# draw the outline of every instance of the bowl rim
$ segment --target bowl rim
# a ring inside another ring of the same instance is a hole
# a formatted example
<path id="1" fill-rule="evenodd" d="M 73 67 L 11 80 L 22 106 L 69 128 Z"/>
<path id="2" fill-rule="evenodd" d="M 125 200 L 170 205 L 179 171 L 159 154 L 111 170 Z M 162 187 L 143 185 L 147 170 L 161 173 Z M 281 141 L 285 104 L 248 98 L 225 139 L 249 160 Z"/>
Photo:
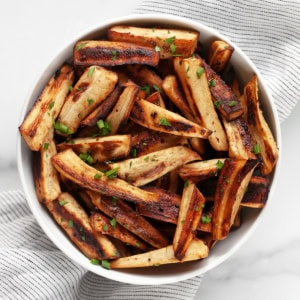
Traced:
<path id="1" fill-rule="evenodd" d="M 277 180 L 280 166 L 281 158 L 280 154 L 273 176 L 272 183 L 266 207 L 260 212 L 247 232 L 238 239 L 238 243 L 234 244 L 224 255 L 220 255 L 215 261 L 207 266 L 200 269 L 196 269 L 172 276 L 167 276 L 163 277 L 157 276 L 142 276 L 139 274 L 129 274 L 120 270 L 107 270 L 91 264 L 88 259 L 84 261 L 74 252 L 68 253 L 66 247 L 60 241 L 52 230 L 46 226 L 40 214 L 36 209 L 36 205 L 41 205 L 38 201 L 36 197 L 34 198 L 27 184 L 26 172 L 24 166 L 22 152 L 22 147 L 24 147 L 24 142 L 18 131 L 17 138 L 17 162 L 19 175 L 25 196 L 27 202 L 36 220 L 51 241 L 74 262 L 88 270 L 96 274 L 112 280 L 130 284 L 141 285 L 155 285 L 175 283 L 181 281 L 203 274 L 219 265 L 234 254 L 245 242 L 255 230 L 260 222 L 273 195 Z M 115 24 L 134 23 L 145 22 L 145 24 L 154 23 L 164 24 L 169 23 L 178 25 L 182 27 L 193 28 L 199 31 L 201 40 L 201 30 L 208 32 L 212 35 L 230 43 L 240 55 L 257 75 L 260 83 L 263 87 L 268 104 L 271 108 L 273 125 L 273 131 L 279 150 L 281 149 L 281 133 L 278 115 L 271 93 L 260 72 L 250 59 L 237 45 L 216 30 L 200 22 L 182 17 L 169 14 L 131 14 L 125 16 L 108 19 L 91 27 L 85 29 L 75 37 L 70 39 L 47 63 L 34 81 L 24 102 L 20 117 L 20 125 L 30 107 L 34 92 L 39 84 L 40 80 L 44 80 L 47 72 L 59 57 L 65 57 L 76 41 L 90 35 L 94 35 L 98 32 L 102 31 L 106 28 Z"/>

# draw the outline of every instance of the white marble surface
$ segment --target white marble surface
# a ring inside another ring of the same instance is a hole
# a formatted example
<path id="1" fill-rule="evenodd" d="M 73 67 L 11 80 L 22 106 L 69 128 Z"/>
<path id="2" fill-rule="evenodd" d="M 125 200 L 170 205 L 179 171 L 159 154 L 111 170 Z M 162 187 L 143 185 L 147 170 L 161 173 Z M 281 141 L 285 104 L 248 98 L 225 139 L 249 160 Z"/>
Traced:
<path id="1" fill-rule="evenodd" d="M 0 150 L 0 191 L 7 190 L 21 189 L 16 167 L 15 148 L 17 129 L 23 102 L 32 84 L 37 77 L 41 69 L 61 48 L 65 44 L 79 32 L 106 19 L 130 13 L 140 0 L 123 1 L 119 0 L 103 1 L 92 0 L 80 1 L 62 1 L 58 0 L 44 1 L 33 0 L 25 1 L 12 0 L 5 2 L 1 0 L 0 9 L 0 25 L 1 41 L 0 70 L 1 93 L 0 128 L 1 145 Z M 285 298 L 291 300 L 300 299 L 300 260 L 298 256 L 300 252 L 300 203 L 298 194 L 300 162 L 298 155 L 300 144 L 299 127 L 300 105 L 298 105 L 289 119 L 282 124 L 283 146 L 281 150 L 282 160 L 282 170 L 274 198 L 267 214 L 255 232 L 236 254 L 220 266 L 207 273 L 198 291 L 196 299 L 222 300 L 247 299 L 267 299 L 280 300 Z"/>

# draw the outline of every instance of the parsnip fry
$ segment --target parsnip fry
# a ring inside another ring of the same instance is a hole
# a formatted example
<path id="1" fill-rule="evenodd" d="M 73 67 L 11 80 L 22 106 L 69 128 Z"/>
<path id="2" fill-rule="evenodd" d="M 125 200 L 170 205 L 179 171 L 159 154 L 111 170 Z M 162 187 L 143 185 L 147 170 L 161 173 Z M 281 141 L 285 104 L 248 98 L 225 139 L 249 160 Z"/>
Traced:
<path id="1" fill-rule="evenodd" d="M 106 120 L 107 123 L 110 124 L 110 134 L 116 134 L 119 128 L 120 127 L 121 127 L 126 123 L 128 119 L 134 102 L 139 89 L 137 86 L 133 85 L 129 85 L 124 89 L 113 109 L 107 117 Z"/>
<path id="2" fill-rule="evenodd" d="M 202 127 L 197 124 L 186 119 L 178 114 L 166 109 L 160 107 L 145 100 L 142 99 L 135 101 L 131 114 L 130 118 L 135 122 L 140 125 L 153 130 L 159 131 L 181 136 L 190 137 L 208 138 L 211 133 L 209 129 Z"/>
<path id="3" fill-rule="evenodd" d="M 240 101 L 227 84 L 223 81 L 219 75 L 217 75 L 211 67 L 203 61 L 203 65 L 206 72 L 210 90 L 213 97 L 214 106 L 219 110 L 222 115 L 227 121 L 231 121 L 241 116 L 243 112 Z"/>
<path id="4" fill-rule="evenodd" d="M 111 164 L 110 167 L 113 169 L 118 169 L 117 173 L 119 177 L 127 181 L 136 186 L 141 186 L 153 181 L 184 164 L 193 161 L 202 159 L 196 152 L 195 152 L 186 147 L 182 146 L 177 146 L 150 153 L 146 155 L 135 158 L 129 159 Z"/>
<path id="5" fill-rule="evenodd" d="M 164 59 L 179 55 L 183 57 L 187 57 L 191 56 L 194 52 L 198 43 L 199 33 L 195 31 L 189 30 L 170 29 L 156 28 L 144 28 L 140 27 L 128 26 L 117 25 L 111 27 L 108 31 L 108 37 L 110 40 L 117 41 L 129 42 L 134 43 L 140 45 L 151 47 L 158 51 L 160 58 Z"/>
<path id="6" fill-rule="evenodd" d="M 191 181 L 195 183 L 199 182 L 206 179 L 217 176 L 219 171 L 222 169 L 225 159 L 226 158 L 217 158 L 219 159 L 215 159 L 205 160 L 201 161 L 187 164 L 184 165 L 178 169 L 178 172 L 181 178 L 186 181 Z"/>
<path id="7" fill-rule="evenodd" d="M 109 196 L 114 196 L 133 201 L 159 201 L 160 196 L 150 192 L 145 191 L 126 182 L 126 181 L 116 178 L 110 178 L 115 176 L 115 172 L 103 173 L 85 163 L 78 157 L 72 149 L 68 149 L 52 157 L 52 163 L 57 170 L 63 175 L 80 186 L 86 188 L 99 192 Z"/>
<path id="8" fill-rule="evenodd" d="M 74 64 L 78 66 L 89 66 L 93 65 L 106 66 L 114 66 L 128 64 L 142 64 L 154 66 L 158 65 L 159 59 L 159 53 L 150 47 L 146 47 L 135 44 L 125 42 L 121 42 L 98 40 L 84 40 L 76 43 L 74 50 Z"/>
<path id="9" fill-rule="evenodd" d="M 224 71 L 229 62 L 231 57 L 234 50 L 234 48 L 226 42 L 219 40 L 215 40 L 210 46 L 208 56 L 208 63 L 214 71 L 220 74 Z"/>
<path id="10" fill-rule="evenodd" d="M 143 217 L 133 210 L 130 206 L 120 199 L 106 197 L 95 192 L 87 191 L 91 198 L 94 205 L 100 210 L 110 217 L 115 219 L 117 223 L 118 223 L 142 239 L 150 245 L 156 248 L 164 247 L 168 243 L 164 236 Z"/>
<path id="11" fill-rule="evenodd" d="M 277 146 L 272 133 L 267 122 L 266 121 L 261 110 L 258 95 L 258 85 L 257 76 L 253 75 L 252 79 L 247 83 L 244 89 L 244 95 L 248 110 L 247 115 L 247 122 L 253 137 L 256 143 L 255 147 L 254 152 L 260 156 L 262 160 L 262 163 L 260 167 L 263 174 L 267 175 L 271 173 L 278 159 L 279 154 Z"/>
<path id="12" fill-rule="evenodd" d="M 174 255 L 177 259 L 182 260 L 185 256 L 186 251 L 189 247 L 192 240 L 195 232 L 199 223 L 202 211 L 202 206 L 206 200 L 197 188 L 195 184 L 191 182 L 187 182 L 187 186 L 184 187 L 181 200 L 176 230 L 174 235 L 173 242 Z"/>
<path id="13" fill-rule="evenodd" d="M 90 155 L 93 162 L 103 162 L 111 160 L 119 159 L 124 158 L 128 156 L 131 146 L 131 135 L 113 135 L 112 136 L 89 138 L 76 138 L 69 141 L 57 145 L 57 150 L 62 151 L 71 148 L 77 155 L 84 154 Z"/>
<path id="14" fill-rule="evenodd" d="M 21 134 L 29 148 L 34 151 L 38 151 L 44 143 L 44 140 L 50 129 L 53 125 L 53 119 L 56 119 L 64 103 L 66 97 L 69 91 L 69 87 L 73 84 L 74 76 L 74 72 L 71 66 L 64 64 L 50 79 L 39 97 L 36 101 L 19 128 Z"/>
<path id="15" fill-rule="evenodd" d="M 56 132 L 63 135 L 74 133 L 78 128 L 82 119 L 83 119 L 96 107 L 113 91 L 118 79 L 115 73 L 104 68 L 96 66 L 92 66 L 87 68 L 75 85 L 66 100 L 59 115 L 57 122 L 57 128 Z M 65 131 L 60 129 L 65 128 Z"/>
<path id="16" fill-rule="evenodd" d="M 223 124 L 227 135 L 229 146 L 229 157 L 239 159 L 255 159 L 256 157 L 253 151 L 254 142 L 248 126 L 245 120 L 241 117 L 229 122 L 223 118 Z"/>
<path id="17" fill-rule="evenodd" d="M 242 200 L 241 205 L 241 206 L 255 208 L 262 208 L 264 207 L 267 200 L 268 195 L 269 191 L 269 185 L 270 183 L 268 179 L 264 177 L 256 176 L 252 176 L 246 192 Z"/>
<path id="18" fill-rule="evenodd" d="M 117 268 L 133 268 L 144 267 L 157 266 L 166 264 L 177 263 L 186 261 L 190 261 L 202 259 L 208 256 L 209 250 L 205 243 L 201 240 L 194 239 L 187 250 L 185 255 L 182 261 L 178 260 L 174 255 L 173 246 L 171 245 L 167 246 L 167 247 L 127 257 L 117 259 L 110 262 L 110 266 L 112 269 Z"/>
<path id="19" fill-rule="evenodd" d="M 202 126 L 210 129 L 213 133 L 207 138 L 213 148 L 218 151 L 228 151 L 228 146 L 227 137 L 214 107 L 206 75 L 201 58 L 192 58 L 184 59 L 176 57 L 174 60 L 174 64 L 176 72 L 181 82 L 185 95 L 187 98 L 189 103 L 193 105 L 197 111 L 197 115 L 200 116 Z"/>
<path id="20" fill-rule="evenodd" d="M 87 116 L 81 121 L 81 125 L 86 126 L 93 126 L 101 119 L 105 119 L 118 100 L 123 90 L 123 88 L 119 85 L 117 85 L 113 91 L 106 99 L 102 101 L 100 105 L 97 107 Z"/>
<path id="21" fill-rule="evenodd" d="M 51 163 L 51 159 L 57 152 L 54 140 L 53 139 L 53 128 L 51 128 L 48 133 L 44 141 L 43 147 L 41 147 L 40 152 L 40 166 L 39 171 L 35 172 L 35 182 L 37 195 L 40 202 L 46 202 L 55 200 L 60 195 L 61 191 L 58 174 L 56 170 Z"/>
<path id="22" fill-rule="evenodd" d="M 111 259 L 119 256 L 119 252 L 109 239 L 104 235 L 94 233 L 89 222 L 88 216 L 75 199 L 69 193 L 62 193 L 58 199 L 58 200 L 47 202 L 46 205 L 53 217 L 66 233 L 75 245 L 90 259 Z"/>
<path id="23" fill-rule="evenodd" d="M 146 251 L 149 247 L 148 245 L 141 240 L 136 237 L 129 231 L 124 227 L 115 222 L 116 219 L 110 219 L 101 213 L 98 212 L 91 215 L 90 220 L 91 225 L 94 231 L 98 232 L 102 234 L 112 236 L 117 239 L 127 244 L 142 250 Z"/>
<path id="24" fill-rule="evenodd" d="M 215 194 L 213 216 L 213 228 L 212 235 L 214 240 L 221 240 L 226 238 L 233 223 L 237 212 L 247 187 L 253 172 L 258 163 L 257 160 L 250 160 L 248 161 L 244 160 L 226 159 L 218 177 L 218 183 Z"/>

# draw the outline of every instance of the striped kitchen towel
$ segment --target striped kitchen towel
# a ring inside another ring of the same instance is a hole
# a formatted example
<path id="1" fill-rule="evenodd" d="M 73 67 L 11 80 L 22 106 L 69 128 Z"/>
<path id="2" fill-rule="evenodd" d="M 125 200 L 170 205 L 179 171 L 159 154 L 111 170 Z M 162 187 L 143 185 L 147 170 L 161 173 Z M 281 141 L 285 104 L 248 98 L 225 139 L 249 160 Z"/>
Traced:
<path id="1" fill-rule="evenodd" d="M 202 277 L 197 277 L 178 283 L 174 285 L 170 284 L 154 286 L 131 285 L 113 281 L 94 274 L 75 264 L 64 255 L 46 236 L 31 213 L 22 192 L 16 191 L 12 192 L 0 192 L 0 299 L 25 300 L 42 299 L 69 300 L 92 300 L 96 299 L 125 300 L 161 299 L 186 300 L 193 299 L 199 286 Z"/>
<path id="2" fill-rule="evenodd" d="M 166 1 L 154 0 L 151 1 L 143 0 L 137 8 L 134 13 L 164 13 L 176 15 L 196 20 L 205 25 L 215 29 L 227 37 L 244 51 L 254 63 L 264 77 L 273 96 L 278 111 L 280 122 L 284 121 L 290 114 L 292 110 L 300 98 L 300 85 L 298 84 L 300 77 L 300 0 L 271 0 L 267 1 L 255 0 L 220 0 L 216 1 L 206 0 L 195 0 L 191 1 L 171 0 Z"/>

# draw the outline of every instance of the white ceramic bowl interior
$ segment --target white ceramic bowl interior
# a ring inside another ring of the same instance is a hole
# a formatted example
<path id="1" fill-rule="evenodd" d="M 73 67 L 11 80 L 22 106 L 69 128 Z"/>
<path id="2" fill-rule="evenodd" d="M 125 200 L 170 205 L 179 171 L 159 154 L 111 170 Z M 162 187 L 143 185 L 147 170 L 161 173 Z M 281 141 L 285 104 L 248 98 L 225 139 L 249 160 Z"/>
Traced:
<path id="1" fill-rule="evenodd" d="M 180 281 L 205 273 L 226 260 L 245 242 L 256 227 L 262 217 L 267 211 L 272 198 L 279 168 L 278 163 L 272 178 L 272 184 L 269 195 L 268 204 L 262 211 L 253 209 L 248 211 L 241 228 L 231 233 L 227 239 L 218 243 L 211 251 L 208 258 L 200 261 L 149 268 L 120 270 L 109 270 L 91 264 L 89 260 L 76 248 L 53 220 L 44 207 L 38 202 L 34 186 L 32 154 L 19 134 L 17 144 L 17 154 L 19 173 L 25 195 L 31 210 L 39 224 L 56 246 L 75 262 L 92 272 L 110 279 L 126 283 L 147 285 L 172 283 Z M 260 97 L 264 113 L 276 139 L 280 150 L 281 146 L 281 139 L 279 123 L 275 107 L 271 97 L 258 70 L 240 49 L 225 37 L 214 30 L 189 19 L 167 15 L 159 15 L 135 15 L 114 19 L 89 30 L 80 35 L 65 46 L 41 73 L 40 77 L 33 87 L 25 102 L 20 122 L 22 121 L 48 80 L 63 63 L 72 57 L 73 44 L 78 40 L 103 36 L 108 28 L 115 24 L 130 24 L 144 26 L 157 26 L 187 28 L 196 30 L 200 32 L 200 40 L 204 47 L 208 45 L 215 39 L 220 39 L 229 42 L 235 49 L 231 61 L 242 84 L 246 83 L 254 73 L 258 74 Z"/>

